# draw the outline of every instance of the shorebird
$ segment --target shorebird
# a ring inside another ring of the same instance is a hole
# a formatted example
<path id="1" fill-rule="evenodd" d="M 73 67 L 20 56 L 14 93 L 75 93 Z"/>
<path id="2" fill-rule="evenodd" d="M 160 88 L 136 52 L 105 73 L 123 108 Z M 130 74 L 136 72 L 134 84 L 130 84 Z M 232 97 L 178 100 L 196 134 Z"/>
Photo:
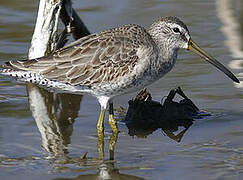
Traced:
<path id="1" fill-rule="evenodd" d="M 223 65 L 200 48 L 197 44 L 193 42 L 187 27 L 183 22 L 176 17 L 162 17 L 153 23 L 148 30 L 136 24 L 132 24 L 110 29 L 84 37 L 56 51 L 49 56 L 28 60 L 8 61 L 2 67 L 1 74 L 15 77 L 19 80 L 36 84 L 52 91 L 63 92 L 75 94 L 88 94 L 97 98 L 101 107 L 100 115 L 97 124 L 97 128 L 98 132 L 103 132 L 103 127 L 105 112 L 109 103 L 109 123 L 112 128 L 113 132 L 118 132 L 117 126 L 114 117 L 112 99 L 116 96 L 135 91 L 144 88 L 162 77 L 172 69 L 176 61 L 178 50 L 183 49 L 191 50 L 222 71 L 235 82 L 239 84 L 239 79 Z"/>

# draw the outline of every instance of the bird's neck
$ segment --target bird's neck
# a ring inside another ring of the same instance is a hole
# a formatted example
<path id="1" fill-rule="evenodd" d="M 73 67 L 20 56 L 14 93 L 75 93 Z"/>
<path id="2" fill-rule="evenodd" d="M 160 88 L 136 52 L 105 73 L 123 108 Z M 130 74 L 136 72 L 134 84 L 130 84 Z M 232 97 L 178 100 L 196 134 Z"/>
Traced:
<path id="1" fill-rule="evenodd" d="M 159 59 L 165 62 L 175 61 L 173 60 L 175 60 L 177 56 L 178 48 L 176 48 L 175 44 L 171 38 L 167 36 L 163 36 L 163 34 L 160 34 L 158 30 L 155 28 L 150 28 L 148 31 L 150 35 L 154 41 L 158 48 L 160 58 Z"/>
<path id="2" fill-rule="evenodd" d="M 161 76 L 162 76 L 167 73 L 174 67 L 177 57 L 177 53 L 178 49 L 174 49 L 173 51 L 171 50 L 166 51 L 164 48 L 165 47 L 159 47 L 159 53 L 157 62 L 158 72 L 160 75 Z"/>
<path id="3" fill-rule="evenodd" d="M 174 65 L 176 61 L 177 57 L 178 48 L 174 48 L 173 43 L 174 42 L 170 42 L 170 40 L 164 38 L 156 32 L 150 29 L 149 32 L 156 45 L 158 52 L 158 56 L 157 61 L 154 61 L 154 66 L 158 67 L 157 71 L 162 73 L 161 74 L 161 75 L 165 74 L 171 70 Z"/>

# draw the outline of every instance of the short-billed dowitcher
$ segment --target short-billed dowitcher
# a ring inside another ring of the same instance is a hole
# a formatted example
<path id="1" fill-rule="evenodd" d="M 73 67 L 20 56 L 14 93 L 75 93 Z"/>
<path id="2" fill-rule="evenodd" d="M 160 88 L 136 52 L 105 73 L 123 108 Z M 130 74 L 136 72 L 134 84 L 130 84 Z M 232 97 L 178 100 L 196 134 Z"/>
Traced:
<path id="1" fill-rule="evenodd" d="M 176 17 L 163 17 L 153 23 L 148 30 L 138 25 L 132 24 L 126 25 L 116 28 L 106 30 L 102 32 L 90 35 L 80 39 L 55 52 L 50 56 L 29 60 L 10 61 L 3 65 L 1 74 L 6 75 L 13 76 L 22 81 L 34 83 L 53 91 L 81 94 L 86 93 L 96 97 L 100 104 L 101 110 L 97 126 L 98 131 L 103 131 L 103 124 L 106 108 L 109 103 L 109 122 L 113 131 L 117 132 L 116 122 L 114 118 L 112 99 L 116 96 L 138 90 L 152 83 L 160 78 L 170 71 L 174 65 L 177 58 L 177 53 L 180 48 L 190 50 L 194 52 L 222 71 L 235 82 L 239 83 L 239 80 L 224 66 L 215 59 L 209 55 L 196 44 L 192 40 L 186 25 Z"/>

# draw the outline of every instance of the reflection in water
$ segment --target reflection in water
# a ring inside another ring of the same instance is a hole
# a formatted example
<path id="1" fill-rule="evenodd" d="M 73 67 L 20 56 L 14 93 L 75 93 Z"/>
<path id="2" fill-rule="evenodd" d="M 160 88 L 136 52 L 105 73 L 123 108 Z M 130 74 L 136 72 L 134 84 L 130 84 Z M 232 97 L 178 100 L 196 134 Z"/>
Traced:
<path id="1" fill-rule="evenodd" d="M 193 118 L 201 118 L 201 116 L 210 115 L 200 111 L 195 105 L 182 91 L 180 87 L 174 90 L 171 90 L 164 102 L 163 105 L 158 102 L 152 100 L 150 93 L 145 89 L 140 92 L 134 100 L 129 100 L 129 108 L 125 120 L 127 126 L 129 130 L 129 134 L 132 136 L 145 137 L 152 133 L 159 128 L 170 138 L 178 142 L 180 142 L 184 134 L 189 128 L 193 123 Z M 174 101 L 173 100 L 178 93 L 183 99 L 179 103 Z M 178 130 L 181 125 L 186 129 L 180 131 L 177 135 L 173 134 Z"/>
<path id="2" fill-rule="evenodd" d="M 67 129 L 72 129 L 72 123 L 77 115 L 77 112 L 71 113 L 70 118 L 72 119 L 70 124 L 61 119 L 69 119 L 67 117 L 61 118 L 61 112 L 67 112 L 67 115 L 75 109 L 78 111 L 80 101 L 75 101 L 79 97 L 67 97 L 70 95 L 59 95 L 63 97 L 62 102 L 70 105 L 63 106 L 59 111 L 59 116 L 56 115 L 58 104 L 58 98 L 55 100 L 45 92 L 41 92 L 45 98 L 45 105 L 49 112 L 48 117 L 54 117 L 51 122 L 47 123 L 52 127 L 46 127 L 46 122 L 41 121 L 38 126 L 40 130 L 43 138 L 45 142 L 48 142 L 46 148 L 49 152 L 63 156 L 54 161 L 55 171 L 73 171 L 80 172 L 93 170 L 95 173 L 81 174 L 74 178 L 56 178 L 56 180 L 73 179 L 144 179 L 136 176 L 120 173 L 118 169 L 130 169 L 128 168 L 116 168 L 115 153 L 115 148 L 118 137 L 118 133 L 113 133 L 109 138 L 109 157 L 106 161 L 104 155 L 104 133 L 98 134 L 97 147 L 99 155 L 97 158 L 87 158 L 87 152 L 82 156 L 77 158 L 73 157 L 68 157 L 68 153 L 60 153 L 66 148 L 67 142 L 65 142 L 63 137 L 69 138 L 68 134 L 63 132 Z M 184 134 L 192 124 L 194 116 L 201 117 L 198 109 L 191 100 L 187 98 L 180 88 L 173 90 L 172 89 L 162 105 L 158 102 L 152 101 L 151 95 L 145 89 L 140 92 L 135 99 L 129 102 L 129 108 L 125 120 L 126 124 L 129 129 L 129 134 L 141 137 L 145 137 L 154 131 L 159 128 L 170 138 L 178 142 L 180 142 Z M 179 103 L 174 101 L 173 100 L 176 94 L 178 94 L 184 98 Z M 177 131 L 179 126 L 183 126 L 185 129 L 180 132 L 175 136 L 173 132 Z M 32 111 L 39 115 L 43 113 L 38 112 L 38 107 Z M 78 165 L 78 169 L 74 169 L 68 165 Z M 61 122 L 66 123 L 63 127 L 60 127 Z M 55 134 L 55 138 L 53 138 L 53 134 Z M 54 139 L 46 139 L 50 137 Z M 57 121 L 58 118 L 61 121 Z M 39 127 L 43 125 L 45 127 Z"/>
<path id="3" fill-rule="evenodd" d="M 64 94 L 54 94 L 47 91 L 32 84 L 28 84 L 29 96 L 30 109 L 35 120 L 38 128 L 41 134 L 42 144 L 43 148 L 48 152 L 50 152 L 54 155 L 62 155 L 66 153 L 67 146 L 70 142 L 70 137 L 72 133 L 74 120 L 77 116 L 80 108 L 80 103 L 83 97 L 78 95 Z"/>
<path id="4" fill-rule="evenodd" d="M 79 167 L 90 167 L 86 169 L 92 168 L 98 170 L 98 173 L 81 175 L 73 179 L 98 179 L 96 178 L 105 179 L 143 179 L 132 175 L 120 174 L 119 169 L 115 167 L 115 160 L 114 156 L 115 146 L 117 141 L 118 135 L 117 133 L 112 133 L 109 140 L 109 159 L 105 161 L 104 152 L 104 134 L 98 135 L 98 141 L 97 146 L 99 157 L 97 158 L 86 158 L 87 152 L 82 156 L 77 158 L 68 156 L 67 145 L 70 144 L 70 137 L 72 133 L 73 129 L 73 125 L 74 121 L 78 114 L 80 107 L 80 103 L 83 97 L 78 95 L 64 94 L 58 94 L 56 95 L 36 86 L 32 84 L 28 84 L 29 93 L 34 93 L 28 95 L 32 98 L 30 98 L 30 108 L 36 121 L 39 130 L 41 134 L 42 144 L 43 148 L 53 156 L 58 157 L 54 162 L 55 170 L 57 171 L 63 169 L 68 170 L 68 167 L 64 167 L 73 164 L 78 164 Z M 67 179 L 65 178 L 57 178 L 60 179 Z"/>
<path id="5" fill-rule="evenodd" d="M 104 133 L 98 135 L 97 147 L 99 155 L 99 158 L 87 158 L 87 153 L 80 157 L 69 157 L 68 154 L 67 145 L 70 144 L 70 137 L 73 131 L 73 125 L 74 121 L 78 114 L 80 107 L 80 103 L 83 97 L 78 95 L 64 94 L 58 94 L 56 95 L 36 86 L 32 84 L 28 84 L 29 93 L 34 93 L 28 95 L 32 98 L 30 98 L 30 108 L 36 121 L 39 130 L 41 134 L 42 144 L 43 148 L 53 156 L 58 158 L 54 161 L 55 171 L 63 169 L 68 170 L 65 166 L 77 164 L 80 168 L 87 167 L 88 171 L 91 166 L 94 170 L 98 170 L 98 173 L 81 175 L 73 179 L 98 179 L 96 178 L 105 179 L 143 179 L 132 175 L 122 174 L 119 173 L 119 169 L 115 167 L 115 160 L 114 156 L 115 146 L 117 141 L 118 135 L 117 133 L 112 133 L 109 140 L 109 159 L 105 161 L 104 152 Z M 57 178 L 60 179 L 67 179 L 65 178 Z M 73 169 L 69 169 L 71 171 Z"/>
<path id="6" fill-rule="evenodd" d="M 41 98 L 36 96 L 34 101 L 30 100 L 31 109 L 32 111 L 42 138 L 42 144 L 45 150 L 58 157 L 54 162 L 55 171 L 61 171 L 65 168 L 65 171 L 74 171 L 69 165 L 76 165 L 80 168 L 80 171 L 90 171 L 91 169 L 95 171 L 93 174 L 82 174 L 72 179 L 143 179 L 132 175 L 118 173 L 120 168 L 116 168 L 115 153 L 115 148 L 118 137 L 118 133 L 112 133 L 109 139 L 109 156 L 108 160 L 105 160 L 104 154 L 104 134 L 98 134 L 97 149 L 100 156 L 92 158 L 87 158 L 87 152 L 82 156 L 77 158 L 68 156 L 67 146 L 70 142 L 70 136 L 72 133 L 74 120 L 77 116 L 82 96 L 63 94 L 55 95 L 33 85 L 29 83 L 28 88 L 31 89 L 30 93 L 41 94 Z M 125 119 L 130 135 L 142 136 L 145 137 L 149 134 L 159 128 L 170 138 L 178 142 L 180 142 L 184 134 L 193 123 L 193 118 L 195 115 L 199 115 L 199 111 L 192 101 L 186 97 L 180 88 L 173 90 L 172 89 L 162 105 L 160 103 L 153 101 L 149 93 L 145 90 L 141 91 L 134 100 L 129 102 L 129 108 Z M 173 100 L 176 94 L 178 94 L 184 98 L 179 103 L 174 101 Z M 176 135 L 173 133 L 177 131 L 179 126 L 186 128 Z M 69 179 L 67 178 L 56 178 L 59 179 Z M 35 93 L 35 91 L 39 91 L 39 93 Z M 79 170 L 75 168 L 75 172 Z"/>
<path id="7" fill-rule="evenodd" d="M 119 169 L 115 167 L 115 162 L 114 153 L 118 135 L 117 133 L 112 133 L 109 140 L 109 156 L 108 160 L 105 160 L 104 154 L 104 134 L 98 135 L 97 146 L 99 157 L 87 158 L 87 153 L 80 157 L 69 157 L 67 147 L 70 142 L 70 137 L 73 131 L 73 125 L 74 121 L 78 114 L 80 107 L 80 103 L 83 97 L 78 95 L 64 94 L 54 94 L 47 91 L 32 84 L 28 84 L 29 93 L 33 93 L 34 94 L 29 94 L 30 108 L 36 121 L 39 130 L 41 134 L 42 144 L 43 148 L 53 156 L 55 157 L 54 162 L 53 160 L 54 171 L 61 171 L 65 168 L 65 171 L 73 171 L 73 169 L 68 167 L 70 165 L 77 165 L 81 168 L 87 167 L 87 171 L 91 169 L 99 172 L 96 173 L 80 175 L 74 179 L 129 179 L 144 179 L 131 175 L 123 174 L 119 173 Z M 69 179 L 67 178 L 56 178 L 59 179 Z M 76 168 L 75 171 L 79 171 Z"/>
<path id="8" fill-rule="evenodd" d="M 53 180 L 95 180 L 99 179 L 112 180 L 144 180 L 143 178 L 131 175 L 125 174 L 120 174 L 117 170 L 117 169 L 110 168 L 110 169 L 114 169 L 113 170 L 109 172 L 109 176 L 104 177 L 104 176 L 102 177 L 99 172 L 99 175 L 93 174 L 81 175 L 77 177 L 73 178 L 57 178 Z M 103 170 L 107 171 L 107 166 L 101 167 L 101 169 L 104 169 L 100 171 L 102 172 Z"/>
<path id="9" fill-rule="evenodd" d="M 226 43 L 225 43 L 229 49 L 234 59 L 229 64 L 229 66 L 233 69 L 239 69 L 242 71 L 237 75 L 242 81 L 243 77 L 243 53 L 242 48 L 243 50 L 243 44 L 242 40 L 243 36 L 242 32 L 240 32 L 240 23 L 242 23 L 242 18 L 237 18 L 235 15 L 236 6 L 234 6 L 235 1 L 229 0 L 216 0 L 216 7 L 218 16 L 222 22 L 223 26 L 222 27 L 222 32 L 225 34 L 226 38 Z M 243 83 L 239 83 L 241 84 L 235 84 L 236 88 L 237 87 L 243 88 Z M 241 1 L 239 1 L 237 7 L 238 7 L 242 8 Z M 238 11 L 242 13 L 242 9 Z"/>
<path id="10" fill-rule="evenodd" d="M 114 154 L 116 142 L 117 142 L 118 134 L 116 133 L 112 133 L 112 134 L 109 141 L 109 158 L 108 160 L 104 160 L 104 136 L 99 136 L 98 139 L 98 144 L 99 158 L 86 158 L 86 153 L 83 159 L 83 157 L 75 160 L 73 157 L 73 159 L 69 158 L 68 161 L 64 162 L 58 164 L 58 166 L 62 165 L 71 164 L 77 163 L 79 167 L 87 167 L 87 170 L 94 170 L 98 171 L 97 173 L 83 174 L 78 176 L 74 178 L 57 178 L 54 180 L 59 180 L 84 179 L 90 180 L 94 179 L 115 180 L 140 180 L 144 179 L 133 175 L 125 174 L 120 173 L 118 168 L 116 166 L 116 162 L 114 158 Z M 59 168 L 63 169 L 63 166 Z M 83 168 L 82 170 L 79 171 L 83 171 Z"/>

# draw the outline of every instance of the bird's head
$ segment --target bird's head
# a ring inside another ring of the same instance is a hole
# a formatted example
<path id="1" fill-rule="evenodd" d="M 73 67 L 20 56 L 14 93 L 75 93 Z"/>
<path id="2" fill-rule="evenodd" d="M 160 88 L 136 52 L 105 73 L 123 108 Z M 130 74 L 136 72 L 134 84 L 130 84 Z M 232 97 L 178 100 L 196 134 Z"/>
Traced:
<path id="1" fill-rule="evenodd" d="M 235 82 L 238 83 L 240 82 L 232 72 L 227 69 L 227 68 L 201 48 L 194 42 L 193 41 L 190 35 L 189 31 L 187 27 L 179 18 L 175 17 L 163 17 L 158 20 L 152 24 L 149 30 L 150 35 L 151 35 L 159 47 L 166 51 L 176 50 L 181 49 L 186 49 L 191 51 L 197 54 L 208 62 L 215 66 L 216 67 L 223 72 L 230 78 Z"/>
<path id="2" fill-rule="evenodd" d="M 162 48 L 178 49 L 181 48 L 187 49 L 188 47 L 188 42 L 190 39 L 190 35 L 188 29 L 185 24 L 176 17 L 163 17 L 161 18 L 152 24 L 149 31 L 152 36 L 156 41 L 159 44 L 165 47 Z"/>

